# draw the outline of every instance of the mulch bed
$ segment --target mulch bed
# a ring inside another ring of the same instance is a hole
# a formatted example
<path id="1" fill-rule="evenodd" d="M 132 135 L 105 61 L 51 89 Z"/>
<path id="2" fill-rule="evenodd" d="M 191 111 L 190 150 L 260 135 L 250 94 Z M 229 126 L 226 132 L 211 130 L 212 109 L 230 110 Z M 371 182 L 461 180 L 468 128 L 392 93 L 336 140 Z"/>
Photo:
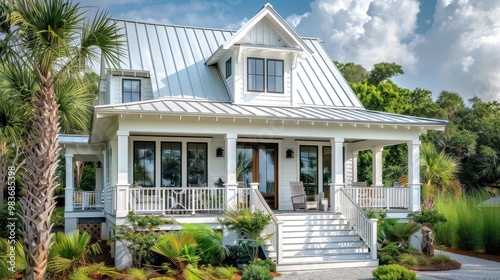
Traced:
<path id="1" fill-rule="evenodd" d="M 478 258 L 491 261 L 500 262 L 500 255 L 495 255 L 487 254 L 483 252 L 479 251 L 465 251 L 459 250 L 455 248 L 446 248 L 445 251 L 452 253 Z"/>
<path id="2" fill-rule="evenodd" d="M 460 269 L 461 265 L 460 263 L 454 260 L 451 261 L 446 263 L 432 264 L 431 264 L 427 266 L 412 266 L 404 265 L 403 263 L 403 266 L 411 270 L 418 271 L 440 271 L 449 270 Z"/>

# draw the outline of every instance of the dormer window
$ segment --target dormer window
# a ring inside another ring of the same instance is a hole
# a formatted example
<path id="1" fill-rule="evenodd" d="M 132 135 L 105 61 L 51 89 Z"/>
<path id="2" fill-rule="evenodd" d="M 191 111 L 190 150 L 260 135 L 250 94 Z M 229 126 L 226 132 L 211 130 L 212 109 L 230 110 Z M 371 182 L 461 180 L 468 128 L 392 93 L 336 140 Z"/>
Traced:
<path id="1" fill-rule="evenodd" d="M 282 60 L 276 60 L 268 59 L 267 62 L 267 90 L 268 92 L 279 93 L 283 93 L 283 80 L 284 64 Z"/>
<path id="2" fill-rule="evenodd" d="M 254 58 L 248 58 L 248 79 L 247 83 L 248 87 L 248 91 L 264 92 L 264 59 Z"/>
<path id="3" fill-rule="evenodd" d="M 225 66 L 225 73 L 226 71 L 225 75 L 226 79 L 230 77 L 232 74 L 232 61 L 231 56 L 227 61 L 226 59 Z"/>
<path id="4" fill-rule="evenodd" d="M 284 93 L 284 62 L 283 60 L 252 58 L 248 58 L 248 62 L 247 85 L 248 91 L 257 92 L 266 92 L 266 88 L 269 93 Z M 265 65 L 267 69 L 266 72 Z"/>
<path id="5" fill-rule="evenodd" d="M 127 102 L 133 102 L 140 101 L 141 99 L 141 82 L 140 80 L 130 79 L 123 79 L 122 82 L 122 99 L 124 103 Z"/>

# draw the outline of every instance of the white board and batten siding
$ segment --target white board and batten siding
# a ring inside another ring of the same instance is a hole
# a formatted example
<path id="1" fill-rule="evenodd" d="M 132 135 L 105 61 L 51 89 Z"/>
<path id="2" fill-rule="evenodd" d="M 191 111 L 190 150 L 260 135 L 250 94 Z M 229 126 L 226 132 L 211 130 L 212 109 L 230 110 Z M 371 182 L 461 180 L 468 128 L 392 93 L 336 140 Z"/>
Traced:
<path id="1" fill-rule="evenodd" d="M 277 33 L 268 20 L 264 18 L 253 27 L 243 38 L 239 43 L 244 43 L 256 45 L 262 45 L 278 47 L 288 47 L 287 43 L 283 40 L 281 36 Z"/>

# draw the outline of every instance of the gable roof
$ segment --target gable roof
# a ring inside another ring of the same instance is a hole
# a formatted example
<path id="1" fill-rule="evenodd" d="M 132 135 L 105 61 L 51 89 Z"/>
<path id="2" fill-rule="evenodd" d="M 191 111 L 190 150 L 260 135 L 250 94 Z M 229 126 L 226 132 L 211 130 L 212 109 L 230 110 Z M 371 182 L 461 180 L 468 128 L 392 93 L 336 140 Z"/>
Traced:
<path id="1" fill-rule="evenodd" d="M 256 15 L 247 22 L 227 41 L 222 45 L 222 49 L 228 49 L 235 44 L 243 39 L 244 36 L 252 29 L 262 20 L 266 17 L 268 19 L 270 24 L 280 33 L 284 35 L 282 39 L 288 44 L 288 47 L 295 48 L 305 52 L 309 55 L 311 54 L 311 50 L 304 43 L 300 37 L 291 27 L 273 8 L 271 4 L 267 3 Z"/>
<path id="2" fill-rule="evenodd" d="M 120 70 L 141 71 L 150 73 L 153 95 L 155 99 L 163 97 L 204 100 L 229 102 L 231 99 L 218 67 L 205 64 L 209 57 L 237 32 L 220 29 L 200 28 L 184 26 L 155 24 L 121 20 L 115 20 L 126 40 L 125 50 L 128 56 L 121 58 Z M 302 105 L 363 108 L 362 104 L 355 95 L 326 52 L 318 39 L 302 38 L 303 44 L 312 51 L 312 55 L 297 63 L 293 86 L 297 93 L 293 95 L 293 104 Z"/>

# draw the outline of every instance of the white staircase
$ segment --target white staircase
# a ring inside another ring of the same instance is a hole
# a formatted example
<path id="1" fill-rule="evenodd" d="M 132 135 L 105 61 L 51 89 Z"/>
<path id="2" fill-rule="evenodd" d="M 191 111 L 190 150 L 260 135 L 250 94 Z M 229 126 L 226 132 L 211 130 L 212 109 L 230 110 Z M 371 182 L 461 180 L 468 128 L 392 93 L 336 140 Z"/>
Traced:
<path id="1" fill-rule="evenodd" d="M 282 248 L 282 263 L 277 264 L 277 270 L 281 272 L 287 271 L 325 269 L 332 268 L 378 266 L 378 260 L 370 259 L 369 249 L 364 241 L 363 242 L 346 220 L 342 219 L 340 214 L 322 213 L 294 213 L 275 214 L 278 220 L 283 222 L 283 229 L 281 238 Z M 267 250 L 268 256 L 272 259 L 276 260 L 277 256 L 274 248 L 268 245 Z"/>

